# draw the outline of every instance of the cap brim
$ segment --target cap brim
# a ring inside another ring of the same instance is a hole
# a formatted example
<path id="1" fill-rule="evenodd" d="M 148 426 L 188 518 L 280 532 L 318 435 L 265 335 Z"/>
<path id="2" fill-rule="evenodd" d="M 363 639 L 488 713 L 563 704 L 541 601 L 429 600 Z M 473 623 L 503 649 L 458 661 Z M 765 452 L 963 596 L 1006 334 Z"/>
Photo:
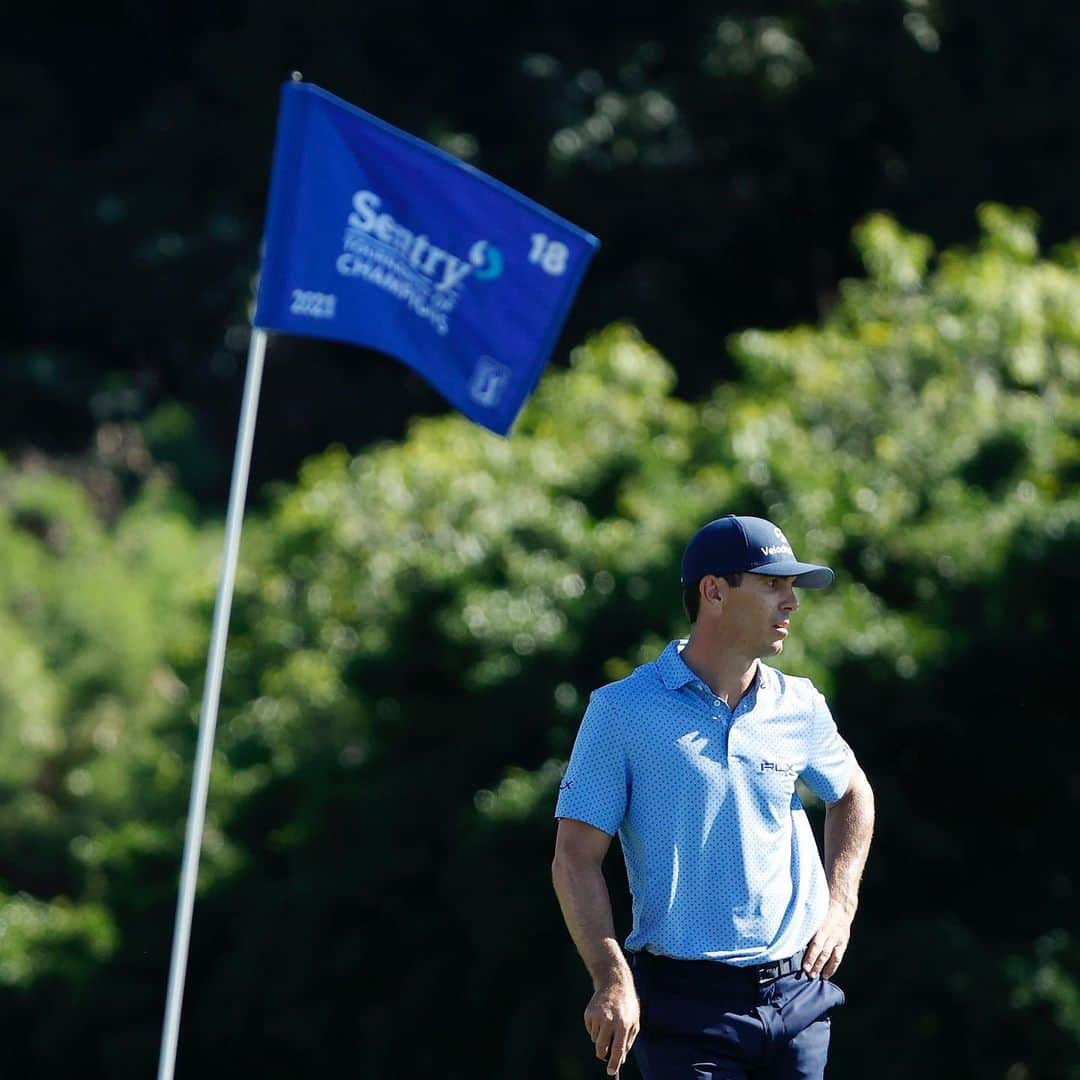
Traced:
<path id="1" fill-rule="evenodd" d="M 834 572 L 829 568 L 812 564 L 807 564 L 791 560 L 784 560 L 753 567 L 749 572 L 761 575 L 781 577 L 794 577 L 796 586 L 802 588 L 820 589 L 828 587 L 834 580 Z"/>

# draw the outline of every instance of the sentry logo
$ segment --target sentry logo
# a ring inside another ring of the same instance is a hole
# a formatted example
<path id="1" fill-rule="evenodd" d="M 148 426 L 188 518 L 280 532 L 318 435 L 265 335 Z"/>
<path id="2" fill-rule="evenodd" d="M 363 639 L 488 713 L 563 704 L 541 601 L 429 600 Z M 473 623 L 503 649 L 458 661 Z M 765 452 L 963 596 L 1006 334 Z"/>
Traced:
<path id="1" fill-rule="evenodd" d="M 471 247 L 469 253 L 469 261 L 475 268 L 473 275 L 476 280 L 485 281 L 494 280 L 501 276 L 504 268 L 504 259 L 500 250 L 485 240 L 478 240 Z"/>
<path id="2" fill-rule="evenodd" d="M 492 281 L 501 276 L 504 266 L 503 254 L 486 240 L 478 240 L 470 248 L 466 258 L 460 258 L 433 242 L 426 234 L 414 232 L 397 221 L 390 213 L 380 212 L 382 198 L 374 192 L 362 189 L 354 194 L 352 202 L 353 211 L 349 214 L 345 247 L 349 249 L 350 233 L 358 233 L 365 238 L 370 238 L 398 253 L 412 270 L 430 280 L 435 289 L 443 292 L 456 290 L 470 274 L 480 281 Z M 354 242 L 360 238 L 353 235 Z"/>
<path id="3" fill-rule="evenodd" d="M 477 240 L 470 248 L 467 258 L 461 258 L 432 242 L 426 234 L 414 232 L 397 221 L 391 214 L 379 211 L 383 200 L 373 191 L 361 190 L 354 194 L 336 267 L 339 274 L 348 279 L 361 280 L 391 295 L 408 307 L 417 317 L 429 323 L 439 335 L 446 335 L 464 282 L 470 275 L 482 282 L 493 281 L 502 274 L 504 266 L 503 254 L 486 240 Z M 479 391 L 498 394 L 498 385 Z"/>

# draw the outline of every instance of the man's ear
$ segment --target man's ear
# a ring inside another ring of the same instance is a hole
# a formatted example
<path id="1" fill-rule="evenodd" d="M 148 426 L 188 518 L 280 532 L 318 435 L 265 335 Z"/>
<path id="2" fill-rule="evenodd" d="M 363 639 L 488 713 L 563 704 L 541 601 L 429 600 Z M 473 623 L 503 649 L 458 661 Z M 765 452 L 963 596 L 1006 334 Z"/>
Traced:
<path id="1" fill-rule="evenodd" d="M 702 578 L 699 584 L 699 591 L 702 604 L 711 604 L 715 606 L 721 606 L 724 599 L 721 579 L 714 576 L 709 575 Z"/>

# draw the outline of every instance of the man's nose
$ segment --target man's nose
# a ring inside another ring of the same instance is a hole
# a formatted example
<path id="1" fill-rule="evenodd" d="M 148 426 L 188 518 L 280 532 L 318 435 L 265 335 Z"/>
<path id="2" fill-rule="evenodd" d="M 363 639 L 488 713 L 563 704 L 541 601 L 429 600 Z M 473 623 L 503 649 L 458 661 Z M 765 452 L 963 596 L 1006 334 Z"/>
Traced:
<path id="1" fill-rule="evenodd" d="M 789 586 L 781 605 L 784 610 L 797 611 L 800 605 L 800 602 L 796 592 L 794 586 Z"/>

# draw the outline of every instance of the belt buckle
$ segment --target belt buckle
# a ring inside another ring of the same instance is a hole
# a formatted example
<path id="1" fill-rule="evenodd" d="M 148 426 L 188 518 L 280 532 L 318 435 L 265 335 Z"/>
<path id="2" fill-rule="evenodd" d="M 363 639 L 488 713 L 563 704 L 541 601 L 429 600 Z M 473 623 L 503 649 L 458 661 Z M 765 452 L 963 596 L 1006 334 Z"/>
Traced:
<path id="1" fill-rule="evenodd" d="M 772 981 L 779 976 L 779 963 L 773 962 L 767 965 L 764 965 L 758 969 L 758 977 L 757 981 L 759 986 L 763 985 L 768 982 Z"/>

